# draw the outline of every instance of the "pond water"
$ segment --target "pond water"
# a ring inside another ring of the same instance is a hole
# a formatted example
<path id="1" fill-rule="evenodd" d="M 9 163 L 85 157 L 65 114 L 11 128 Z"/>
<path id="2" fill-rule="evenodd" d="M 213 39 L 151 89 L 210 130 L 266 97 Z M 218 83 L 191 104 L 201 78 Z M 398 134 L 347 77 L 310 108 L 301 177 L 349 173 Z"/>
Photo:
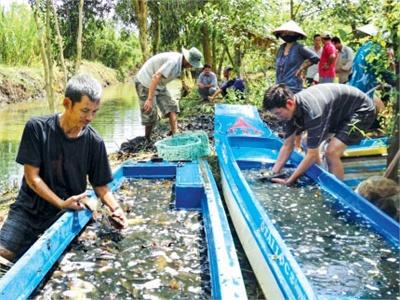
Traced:
<path id="1" fill-rule="evenodd" d="M 285 242 L 298 262 L 302 270 L 318 294 L 336 297 L 354 297 L 358 299 L 399 299 L 400 276 L 399 250 L 388 243 L 382 237 L 371 230 L 368 223 L 355 222 L 347 209 L 337 210 L 336 200 L 328 194 L 320 190 L 318 186 L 312 185 L 299 185 L 290 187 L 264 182 L 258 179 L 261 171 L 269 171 L 267 170 L 254 169 L 243 171 L 253 192 L 284 238 Z"/>
<path id="2" fill-rule="evenodd" d="M 137 96 L 133 84 L 126 83 L 113 86 L 104 89 L 101 108 L 92 123 L 92 125 L 104 139 L 108 153 L 118 150 L 121 143 L 127 140 L 144 134 L 144 130 L 140 123 L 140 114 Z M 49 115 L 46 99 L 31 102 L 28 102 L 8 105 L 0 110 L 0 193 L 5 186 L 18 185 L 22 177 L 22 166 L 18 165 L 15 160 L 24 126 L 27 120 L 33 116 Z M 63 109 L 60 104 L 57 110 L 61 112 Z"/>

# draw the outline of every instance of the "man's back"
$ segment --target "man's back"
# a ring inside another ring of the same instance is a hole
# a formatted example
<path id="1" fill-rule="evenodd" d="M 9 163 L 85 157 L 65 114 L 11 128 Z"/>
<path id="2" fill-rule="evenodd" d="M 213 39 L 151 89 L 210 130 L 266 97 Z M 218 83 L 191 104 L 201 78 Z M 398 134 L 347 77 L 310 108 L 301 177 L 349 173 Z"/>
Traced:
<path id="1" fill-rule="evenodd" d="M 357 89 L 348 85 L 338 84 L 320 84 L 311 87 L 300 92 L 295 95 L 297 107 L 294 117 L 287 125 L 292 129 L 297 128 L 308 131 L 308 146 L 312 148 L 317 147 L 328 134 L 333 132 L 345 122 L 349 122 L 355 112 L 361 113 L 368 112 L 373 112 L 375 108 L 373 101 L 368 96 Z"/>

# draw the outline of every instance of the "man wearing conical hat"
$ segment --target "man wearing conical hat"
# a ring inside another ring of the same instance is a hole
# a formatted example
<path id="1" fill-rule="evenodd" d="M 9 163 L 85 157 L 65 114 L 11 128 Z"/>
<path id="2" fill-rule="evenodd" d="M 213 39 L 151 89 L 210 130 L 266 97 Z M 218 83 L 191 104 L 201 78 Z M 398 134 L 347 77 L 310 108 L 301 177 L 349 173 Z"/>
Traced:
<path id="1" fill-rule="evenodd" d="M 182 53 L 174 52 L 170 52 L 160 53 L 152 57 L 146 61 L 137 74 L 135 78 L 135 83 L 136 89 L 140 102 L 142 123 L 145 127 L 145 138 L 150 141 L 152 131 L 158 120 L 158 115 L 157 108 L 161 111 L 162 115 L 169 118 L 171 134 L 177 133 L 177 114 L 179 111 L 179 107 L 177 103 L 171 96 L 166 87 L 166 84 L 180 76 L 184 68 L 202 68 L 202 60 L 203 56 L 197 48 L 193 47 L 189 50 L 182 48 Z"/>
<path id="2" fill-rule="evenodd" d="M 284 42 L 279 49 L 276 58 L 276 83 L 284 83 L 293 93 L 297 93 L 303 89 L 303 81 L 301 77 L 303 71 L 305 71 L 310 65 L 318 63 L 319 59 L 317 55 L 312 51 L 297 42 L 297 41 L 306 37 L 306 35 L 296 22 L 291 20 L 285 23 L 273 31 L 274 34 L 277 38 L 281 38 Z"/>

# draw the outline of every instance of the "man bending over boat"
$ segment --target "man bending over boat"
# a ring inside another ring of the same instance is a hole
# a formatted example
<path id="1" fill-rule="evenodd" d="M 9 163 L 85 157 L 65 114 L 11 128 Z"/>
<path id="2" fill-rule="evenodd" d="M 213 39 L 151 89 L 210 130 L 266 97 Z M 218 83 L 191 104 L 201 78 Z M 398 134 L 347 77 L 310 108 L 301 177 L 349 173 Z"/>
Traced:
<path id="1" fill-rule="evenodd" d="M 314 163 L 320 163 L 320 154 L 319 147 L 322 142 L 330 137 L 325 153 L 330 172 L 340 179 L 344 177 L 343 165 L 340 158 L 348 145 L 358 143 L 361 139 L 364 131 L 370 127 L 375 117 L 375 107 L 372 99 L 356 88 L 341 84 L 328 83 L 313 86 L 294 95 L 284 84 L 274 85 L 265 92 L 263 103 L 263 109 L 271 112 L 284 122 L 285 139 L 275 164 L 272 169 L 273 173 L 279 173 L 289 158 L 294 148 L 295 135 L 307 131 L 307 150 L 304 158 L 290 177 L 286 179 L 277 178 L 273 179 L 274 182 L 291 185 Z"/>
<path id="2" fill-rule="evenodd" d="M 127 220 L 123 211 L 106 185 L 113 180 L 104 142 L 89 124 L 99 109 L 102 90 L 101 85 L 88 75 L 76 75 L 68 81 L 63 102 L 64 112 L 60 114 L 54 114 L 49 116 L 32 118 L 26 123 L 17 155 L 16 161 L 24 166 L 24 175 L 19 193 L 15 202 L 11 206 L 8 216 L 0 232 L 0 255 L 10 261 L 18 259 L 36 240 L 60 215 L 65 210 L 80 210 L 84 208 L 83 202 L 86 197 L 87 178 L 97 194 L 112 213 L 113 219 L 122 227 L 127 227 Z"/>
<path id="3" fill-rule="evenodd" d="M 182 53 L 174 52 L 167 52 L 157 54 L 146 61 L 137 74 L 134 80 L 136 89 L 140 102 L 142 125 L 145 125 L 145 137 L 147 141 L 150 141 L 153 129 L 158 120 L 158 109 L 161 111 L 162 115 L 169 118 L 170 128 L 170 133 L 174 135 L 177 131 L 177 114 L 179 111 L 178 103 L 172 98 L 166 86 L 166 84 L 182 75 L 183 68 L 200 68 L 203 66 L 201 62 L 203 56 L 197 48 L 193 47 L 189 50 L 182 48 Z"/>

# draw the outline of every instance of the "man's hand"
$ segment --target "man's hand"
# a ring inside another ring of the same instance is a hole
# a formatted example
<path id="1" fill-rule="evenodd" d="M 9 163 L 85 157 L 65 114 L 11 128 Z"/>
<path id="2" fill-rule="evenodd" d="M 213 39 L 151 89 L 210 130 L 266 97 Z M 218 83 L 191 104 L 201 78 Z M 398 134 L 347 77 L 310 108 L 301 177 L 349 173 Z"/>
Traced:
<path id="1" fill-rule="evenodd" d="M 121 207 L 119 207 L 111 213 L 110 220 L 113 226 L 118 229 L 124 229 L 128 227 L 128 222 L 124 212 L 123 211 Z"/>
<path id="2" fill-rule="evenodd" d="M 85 207 L 84 206 L 81 202 L 81 200 L 85 199 L 87 196 L 86 192 L 83 193 L 79 195 L 75 195 L 70 197 L 64 201 L 62 203 L 60 208 L 63 209 L 77 210 L 81 210 Z"/>
<path id="3" fill-rule="evenodd" d="M 274 183 L 275 183 L 286 185 L 287 183 L 287 179 L 281 178 L 273 178 L 270 180 Z"/>
<path id="4" fill-rule="evenodd" d="M 145 113 L 150 113 L 152 109 L 153 104 L 153 100 L 148 98 L 145 102 L 143 106 L 143 109 Z"/>

